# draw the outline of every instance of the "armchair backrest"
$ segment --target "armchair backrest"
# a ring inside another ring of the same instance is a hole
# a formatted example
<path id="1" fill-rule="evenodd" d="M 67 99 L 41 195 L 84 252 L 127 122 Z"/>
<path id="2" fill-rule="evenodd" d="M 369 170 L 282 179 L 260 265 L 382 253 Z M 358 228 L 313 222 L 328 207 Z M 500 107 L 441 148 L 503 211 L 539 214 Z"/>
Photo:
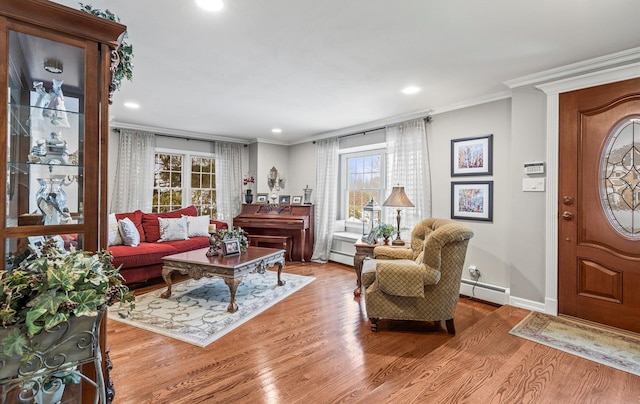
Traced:
<path id="1" fill-rule="evenodd" d="M 447 219 L 430 218 L 422 221 L 415 225 L 416 226 L 412 229 L 411 238 L 411 247 L 413 251 L 413 259 L 415 260 L 423 250 L 425 241 L 432 232 L 444 225 L 454 223 L 454 221 Z"/>

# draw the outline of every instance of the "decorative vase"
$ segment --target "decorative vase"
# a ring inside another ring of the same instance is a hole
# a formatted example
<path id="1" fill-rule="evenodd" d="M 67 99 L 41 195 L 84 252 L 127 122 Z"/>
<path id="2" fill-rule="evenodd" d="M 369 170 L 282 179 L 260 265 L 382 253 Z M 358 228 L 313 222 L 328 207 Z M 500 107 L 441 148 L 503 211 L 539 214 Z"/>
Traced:
<path id="1" fill-rule="evenodd" d="M 60 380 L 54 380 L 52 385 L 49 389 L 41 388 L 38 392 L 35 397 L 35 402 L 38 404 L 56 404 L 60 402 L 62 398 L 64 392 L 65 386 Z"/>
<path id="2" fill-rule="evenodd" d="M 303 189 L 304 195 L 304 204 L 311 204 L 311 197 L 312 189 L 309 188 L 308 185 Z"/>
<path id="3" fill-rule="evenodd" d="M 246 193 L 245 196 L 245 203 L 247 204 L 251 204 L 253 200 L 253 194 L 249 193 Z"/>

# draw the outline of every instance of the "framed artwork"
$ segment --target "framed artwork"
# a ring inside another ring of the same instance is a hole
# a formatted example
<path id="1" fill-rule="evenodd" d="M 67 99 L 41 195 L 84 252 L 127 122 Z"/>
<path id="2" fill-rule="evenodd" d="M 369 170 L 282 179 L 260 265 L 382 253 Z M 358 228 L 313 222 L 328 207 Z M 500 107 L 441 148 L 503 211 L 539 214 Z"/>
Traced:
<path id="1" fill-rule="evenodd" d="M 473 181 L 469 182 L 451 182 L 451 219 L 457 219 L 487 221 L 492 222 L 492 217 L 493 181 Z"/>
<path id="2" fill-rule="evenodd" d="M 289 204 L 290 202 L 290 195 L 280 195 L 279 198 L 279 203 L 282 204 Z"/>
<path id="3" fill-rule="evenodd" d="M 241 250 L 240 243 L 239 239 L 235 238 L 231 238 L 233 239 L 229 239 L 223 240 L 222 249 L 224 257 L 225 256 L 231 255 L 235 255 L 239 254 Z"/>
<path id="4" fill-rule="evenodd" d="M 256 196 L 256 203 L 260 204 L 264 204 L 268 203 L 268 194 L 266 193 L 258 193 Z"/>
<path id="5" fill-rule="evenodd" d="M 363 237 L 362 241 L 368 244 L 375 244 L 377 240 L 376 237 L 376 233 L 377 229 L 375 228 L 371 230 L 367 236 Z"/>
<path id="6" fill-rule="evenodd" d="M 493 135 L 482 136 L 483 137 L 455 139 L 451 140 L 451 176 L 492 175 L 492 143 Z"/>
<path id="7" fill-rule="evenodd" d="M 27 236 L 29 246 L 32 251 L 39 257 L 41 254 L 41 250 L 43 243 L 44 245 L 45 240 L 44 236 L 29 236 L 28 238 Z"/>
<path id="8" fill-rule="evenodd" d="M 301 204 L 302 202 L 302 196 L 293 196 L 291 200 L 291 204 Z"/>

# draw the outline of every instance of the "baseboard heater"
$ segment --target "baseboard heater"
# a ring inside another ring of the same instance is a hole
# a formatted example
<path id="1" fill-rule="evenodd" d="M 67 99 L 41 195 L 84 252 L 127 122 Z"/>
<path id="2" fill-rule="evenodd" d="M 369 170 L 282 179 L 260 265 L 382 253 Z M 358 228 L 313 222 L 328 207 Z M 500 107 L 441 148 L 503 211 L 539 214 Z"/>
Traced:
<path id="1" fill-rule="evenodd" d="M 466 279 L 462 279 L 461 282 L 460 293 L 467 296 L 473 297 L 501 305 L 508 304 L 510 296 L 510 289 L 494 285 Z"/>

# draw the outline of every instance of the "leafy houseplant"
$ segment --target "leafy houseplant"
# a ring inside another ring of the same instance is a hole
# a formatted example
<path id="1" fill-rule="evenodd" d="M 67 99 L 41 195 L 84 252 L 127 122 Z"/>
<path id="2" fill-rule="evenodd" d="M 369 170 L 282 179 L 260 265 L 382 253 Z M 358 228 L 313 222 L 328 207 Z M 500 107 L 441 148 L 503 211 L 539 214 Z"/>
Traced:
<path id="1" fill-rule="evenodd" d="M 134 306 L 134 297 L 126 285 L 122 284 L 122 278 L 118 270 L 111 263 L 111 255 L 106 251 L 93 253 L 72 249 L 68 251 L 58 247 L 53 239 L 44 243 L 39 257 L 30 256 L 9 271 L 0 271 L 0 322 L 3 329 L 11 330 L 1 340 L 4 356 L 20 355 L 23 363 L 32 359 L 37 348 L 31 339 L 44 330 L 50 330 L 59 324 L 68 321 L 73 317 L 87 316 L 95 317 L 98 311 L 114 304 L 117 300 L 130 311 Z"/>
<path id="2" fill-rule="evenodd" d="M 115 89 L 120 89 L 121 81 L 126 78 L 127 80 L 132 81 L 133 73 L 133 65 L 132 61 L 133 57 L 133 47 L 125 40 L 128 36 L 126 30 L 123 39 L 120 45 L 116 51 L 119 58 L 119 62 L 113 75 L 113 79 L 112 81 L 115 86 Z M 102 10 L 93 8 L 91 5 L 79 3 L 81 7 L 80 10 L 87 13 L 119 23 L 121 19 L 108 9 Z"/>
<path id="3" fill-rule="evenodd" d="M 378 225 L 376 229 L 376 233 L 375 233 L 377 238 L 381 237 L 385 239 L 385 243 L 388 242 L 389 238 L 393 235 L 395 231 L 395 227 L 392 225 L 382 223 Z"/>

